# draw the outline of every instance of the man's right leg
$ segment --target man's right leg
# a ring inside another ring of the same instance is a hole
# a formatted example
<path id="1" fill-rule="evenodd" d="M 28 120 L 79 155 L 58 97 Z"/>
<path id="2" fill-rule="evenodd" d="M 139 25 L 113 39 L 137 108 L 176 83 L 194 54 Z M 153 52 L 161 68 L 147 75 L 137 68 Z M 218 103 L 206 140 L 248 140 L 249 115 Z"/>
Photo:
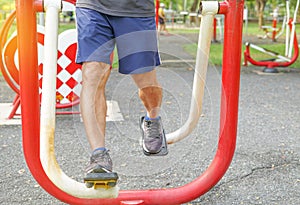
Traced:
<path id="1" fill-rule="evenodd" d="M 81 100 L 80 107 L 85 129 L 89 143 L 93 152 L 91 157 L 90 164 L 86 168 L 86 173 L 93 172 L 107 172 L 112 171 L 112 162 L 109 155 L 107 150 L 105 148 L 105 140 L 106 118 L 107 109 L 105 93 L 105 86 L 110 74 L 110 65 L 108 64 L 97 62 L 87 62 L 83 64 L 83 70 L 82 89 L 80 98 Z"/>
<path id="2" fill-rule="evenodd" d="M 82 83 L 82 89 L 80 98 L 81 100 L 80 106 L 81 108 L 81 112 L 88 140 L 93 151 L 88 165 L 85 170 L 86 174 L 84 180 L 88 188 L 98 185 L 105 188 L 112 187 L 116 185 L 118 178 L 117 173 L 112 172 L 112 161 L 107 149 L 105 147 L 105 140 L 106 118 L 107 109 L 105 93 L 105 87 L 111 71 L 109 64 L 94 62 L 84 62 L 82 69 L 83 76 Z"/>
<path id="3" fill-rule="evenodd" d="M 81 104 L 80 103 L 81 112 L 86 133 L 90 146 L 93 151 L 90 157 L 90 161 L 85 171 L 86 173 L 84 180 L 87 186 L 90 187 L 98 183 L 103 184 L 111 184 L 107 186 L 115 186 L 112 184 L 116 184 L 118 177 L 117 173 L 112 172 L 112 161 L 105 146 L 106 113 L 107 109 L 105 94 L 105 86 L 110 74 L 110 56 L 115 46 L 114 38 L 114 34 L 106 15 L 92 9 L 77 7 L 76 9 L 78 38 L 78 45 L 76 63 L 83 63 L 82 72 L 82 89 L 80 98 Z"/>
<path id="4" fill-rule="evenodd" d="M 106 103 L 105 90 L 106 83 L 109 77 L 110 73 L 110 65 L 104 63 L 96 62 L 84 62 L 82 69 L 82 89 L 80 99 L 81 103 L 80 104 L 81 112 L 87 137 L 89 142 L 92 149 L 93 150 L 100 147 L 105 147 L 105 139 L 106 117 L 107 107 Z"/>

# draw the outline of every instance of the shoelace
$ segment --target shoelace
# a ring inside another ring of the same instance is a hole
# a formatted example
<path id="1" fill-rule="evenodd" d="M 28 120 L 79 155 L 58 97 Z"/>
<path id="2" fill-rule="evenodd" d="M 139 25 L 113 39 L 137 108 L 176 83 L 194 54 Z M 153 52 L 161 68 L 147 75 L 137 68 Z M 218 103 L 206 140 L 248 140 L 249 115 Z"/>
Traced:
<path id="1" fill-rule="evenodd" d="M 106 157 L 106 155 L 109 151 L 110 150 L 106 150 L 102 152 L 91 157 L 91 161 L 92 163 L 95 162 L 101 161 L 102 159 Z"/>
<path id="2" fill-rule="evenodd" d="M 151 121 L 145 121 L 145 132 L 148 134 L 146 135 L 152 138 L 160 138 L 160 132 L 158 136 L 157 134 L 157 130 L 159 130 L 159 124 L 160 126 L 159 122 Z"/>

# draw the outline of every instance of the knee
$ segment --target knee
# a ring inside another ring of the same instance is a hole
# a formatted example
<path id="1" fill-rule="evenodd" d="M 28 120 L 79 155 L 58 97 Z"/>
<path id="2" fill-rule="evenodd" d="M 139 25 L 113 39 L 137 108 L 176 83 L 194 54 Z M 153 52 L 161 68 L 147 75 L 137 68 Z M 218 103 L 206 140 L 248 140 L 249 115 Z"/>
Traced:
<path id="1" fill-rule="evenodd" d="M 97 87 L 102 85 L 103 87 L 105 84 L 105 82 L 106 76 L 110 74 L 108 74 L 110 67 L 109 65 L 103 63 L 93 62 L 86 62 L 88 63 L 84 63 L 82 69 L 82 81 L 83 85 L 88 86 L 93 86 Z"/>

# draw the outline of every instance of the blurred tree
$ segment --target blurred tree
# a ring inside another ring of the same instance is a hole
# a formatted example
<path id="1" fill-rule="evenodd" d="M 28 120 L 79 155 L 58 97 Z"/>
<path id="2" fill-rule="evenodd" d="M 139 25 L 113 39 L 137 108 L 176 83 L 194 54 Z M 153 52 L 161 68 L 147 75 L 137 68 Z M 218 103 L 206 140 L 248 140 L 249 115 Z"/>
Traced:
<path id="1" fill-rule="evenodd" d="M 266 4 L 267 0 L 256 0 L 256 8 L 258 19 L 258 23 L 260 29 L 264 24 L 264 11 Z"/>
<path id="2" fill-rule="evenodd" d="M 0 10 L 6 10 L 6 8 L 8 8 L 12 9 L 11 6 L 15 4 L 13 3 L 16 1 L 12 0 L 0 0 Z"/>
<path id="3" fill-rule="evenodd" d="M 199 0 L 193 0 L 193 3 L 190 8 L 190 12 L 195 13 L 197 13 L 198 6 L 199 4 Z M 190 23 L 196 23 L 196 18 L 199 18 L 196 16 L 191 16 L 190 19 Z"/>
<path id="4" fill-rule="evenodd" d="M 160 0 L 160 2 L 165 4 L 167 9 L 168 8 L 169 8 L 176 11 L 185 11 L 183 10 L 189 11 L 192 5 L 194 0 Z"/>
<path id="5" fill-rule="evenodd" d="M 278 6 L 282 7 L 281 8 L 281 15 L 285 15 L 285 0 L 245 0 L 245 4 L 246 4 L 249 10 L 248 13 L 253 19 L 253 17 L 258 18 L 258 24 L 260 28 L 264 23 L 264 16 L 270 15 L 274 8 Z M 160 0 L 160 2 L 165 4 L 167 9 L 168 8 L 174 10 L 178 12 L 186 10 L 186 11 L 195 12 L 197 11 L 199 3 L 199 0 Z M 298 0 L 289 0 L 290 4 L 291 13 L 293 13 L 293 9 L 295 8 L 297 1 Z M 298 10 L 298 14 L 299 18 L 298 19 L 300 18 L 300 10 Z M 5 2 L 8 0 L 0 0 L 1 3 L 1 1 Z M 267 5 L 268 9 L 265 9 Z"/>
<path id="6" fill-rule="evenodd" d="M 7 13 L 9 13 L 13 10 L 15 9 L 15 1 L 13 0 L 0 0 L 0 20 L 4 20 L 6 17 Z"/>

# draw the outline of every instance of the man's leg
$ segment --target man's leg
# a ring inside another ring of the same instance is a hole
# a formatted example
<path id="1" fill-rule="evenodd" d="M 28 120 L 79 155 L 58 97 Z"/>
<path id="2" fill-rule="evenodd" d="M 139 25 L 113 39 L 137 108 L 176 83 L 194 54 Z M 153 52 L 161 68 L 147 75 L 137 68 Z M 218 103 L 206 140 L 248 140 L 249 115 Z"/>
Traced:
<path id="1" fill-rule="evenodd" d="M 161 119 L 159 115 L 162 98 L 162 89 L 159 84 L 156 77 L 156 71 L 155 70 L 142 74 L 137 74 L 131 75 L 137 85 L 139 89 L 139 96 L 143 103 L 147 111 L 147 115 L 141 118 L 141 127 L 143 135 L 143 147 L 145 155 L 164 155 L 168 154 L 166 142 L 165 135 Z"/>
<path id="2" fill-rule="evenodd" d="M 147 116 L 150 118 L 155 118 L 159 116 L 159 113 L 162 100 L 162 89 L 157 80 L 156 73 L 155 69 L 151 71 L 146 73 L 140 74 L 133 74 L 132 77 L 136 84 L 139 89 L 139 96 L 145 107 L 147 111 Z"/>
<path id="3" fill-rule="evenodd" d="M 84 180 L 87 187 L 92 187 L 97 188 L 96 184 L 100 184 L 107 188 L 112 187 L 116 185 L 118 177 L 117 173 L 112 172 L 112 161 L 109 154 L 109 150 L 105 148 L 106 112 L 107 114 L 107 109 L 105 93 L 105 87 L 110 74 L 110 56 L 115 46 L 113 30 L 106 15 L 92 9 L 78 7 L 76 10 L 77 20 L 78 38 L 77 63 L 83 63 L 82 80 L 82 89 L 80 97 L 80 105 L 84 126 L 89 143 L 92 150 L 89 163 L 86 167 Z M 96 19 L 95 21 L 91 21 L 91 19 Z"/>
<path id="4" fill-rule="evenodd" d="M 100 147 L 105 147 L 105 139 L 106 117 L 107 107 L 106 103 L 105 90 L 105 86 L 110 74 L 110 65 L 104 63 L 94 62 L 87 62 L 83 64 L 82 70 L 83 69 L 82 74 L 83 78 L 82 85 L 82 89 L 80 98 L 81 102 L 80 104 L 81 112 L 87 136 L 89 142 L 92 149 L 93 150 Z"/>
<path id="5" fill-rule="evenodd" d="M 105 87 L 111 71 L 109 64 L 94 62 L 87 62 L 83 64 L 83 75 L 81 97 L 81 112 L 88 140 L 93 151 L 91 156 L 90 161 L 85 170 L 86 174 L 84 178 L 85 183 L 88 188 L 99 186 L 105 188 L 113 187 L 117 184 L 118 176 L 116 172 L 112 172 L 112 161 L 107 149 L 105 147 L 105 140 L 106 118 L 107 109 L 105 93 Z"/>

